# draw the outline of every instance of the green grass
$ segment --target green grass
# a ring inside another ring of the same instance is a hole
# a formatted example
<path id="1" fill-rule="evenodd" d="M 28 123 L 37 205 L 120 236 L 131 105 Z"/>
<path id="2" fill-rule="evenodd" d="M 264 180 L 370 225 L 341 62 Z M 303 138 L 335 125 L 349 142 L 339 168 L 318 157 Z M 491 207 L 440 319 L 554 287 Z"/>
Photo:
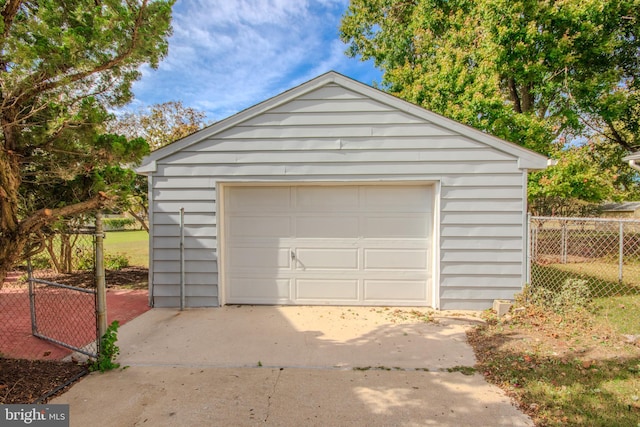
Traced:
<path id="1" fill-rule="evenodd" d="M 595 315 L 600 321 L 607 322 L 620 334 L 624 334 L 635 335 L 640 334 L 640 295 L 628 295 L 608 298 L 599 298 L 594 300 L 594 311 Z"/>
<path id="2" fill-rule="evenodd" d="M 551 290 L 557 291 L 561 289 L 566 280 L 570 278 L 581 279 L 586 280 L 593 297 L 605 297 L 619 295 L 640 294 L 640 280 L 635 273 L 636 268 L 625 266 L 623 282 L 621 284 L 618 280 L 618 274 L 617 265 L 602 263 L 574 263 L 570 264 L 554 264 L 546 265 L 532 264 L 532 280 L 534 286 L 543 286 Z"/>
<path id="3" fill-rule="evenodd" d="M 126 256 L 129 260 L 131 266 L 135 266 L 148 268 L 149 260 L 149 242 L 148 244 L 149 234 L 145 231 L 119 231 L 115 232 L 107 232 L 104 241 L 104 246 L 105 254 L 121 254 Z"/>
<path id="4" fill-rule="evenodd" d="M 518 354 L 502 354 L 500 358 L 492 360 L 484 367 L 495 373 L 494 380 L 517 395 L 521 401 L 529 403 L 529 409 L 535 408 L 535 418 L 540 425 L 557 426 L 623 426 L 636 427 L 640 421 L 638 398 L 640 387 L 640 362 L 637 358 L 622 361 L 612 360 L 599 361 L 589 365 L 577 360 L 567 361 L 554 358 L 534 356 L 524 357 Z"/>

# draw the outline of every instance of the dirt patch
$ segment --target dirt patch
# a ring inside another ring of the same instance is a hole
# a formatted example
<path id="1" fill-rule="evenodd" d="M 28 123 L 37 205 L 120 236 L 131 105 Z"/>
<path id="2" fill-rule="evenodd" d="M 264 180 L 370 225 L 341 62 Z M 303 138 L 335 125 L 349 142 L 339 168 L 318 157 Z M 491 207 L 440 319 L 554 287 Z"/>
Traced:
<path id="1" fill-rule="evenodd" d="M 0 404 L 21 404 L 38 403 L 44 403 L 54 396 L 63 392 L 67 383 L 80 378 L 88 372 L 86 367 L 72 363 L 17 359 L 0 358 Z"/>
<path id="2" fill-rule="evenodd" d="M 105 280 L 107 288 L 122 289 L 147 289 L 148 285 L 148 269 L 141 267 L 128 267 L 118 270 L 105 270 Z M 38 278 L 45 278 L 46 280 L 70 286 L 85 288 L 91 288 L 95 287 L 94 280 L 94 273 L 91 271 L 76 271 L 72 273 L 56 273 L 49 271 L 39 270 L 33 274 Z"/>

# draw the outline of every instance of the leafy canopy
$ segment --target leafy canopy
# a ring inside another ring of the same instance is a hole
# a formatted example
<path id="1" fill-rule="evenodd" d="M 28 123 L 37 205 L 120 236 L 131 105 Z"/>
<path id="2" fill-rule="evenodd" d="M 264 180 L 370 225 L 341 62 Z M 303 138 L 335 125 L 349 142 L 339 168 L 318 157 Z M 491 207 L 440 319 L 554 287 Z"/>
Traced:
<path id="1" fill-rule="evenodd" d="M 173 0 L 0 0 L 0 274 L 20 257 L 29 236 L 61 216 L 77 214 L 97 208 L 108 199 L 109 184 L 115 180 L 120 162 L 134 163 L 149 151 L 143 140 L 132 140 L 104 133 L 104 125 L 110 109 L 126 104 L 132 98 L 131 85 L 140 76 L 139 67 L 145 63 L 155 68 L 167 53 Z"/>
<path id="2" fill-rule="evenodd" d="M 199 130 L 205 126 L 206 113 L 191 107 L 185 107 L 181 101 L 169 101 L 132 112 L 126 112 L 109 123 L 108 129 L 115 133 L 125 135 L 130 138 L 142 138 L 146 140 L 152 150 L 160 148 Z"/>
<path id="3" fill-rule="evenodd" d="M 170 101 L 132 112 L 128 112 L 109 121 L 107 127 L 110 132 L 124 135 L 132 140 L 141 139 L 148 142 L 152 150 L 160 148 L 199 130 L 205 126 L 205 113 L 194 108 L 184 106 L 181 101 Z M 120 199 L 119 208 L 129 212 L 140 224 L 148 232 L 148 218 L 147 177 L 130 173 L 134 175 L 129 177 L 126 187 L 128 191 L 127 196 Z"/>
<path id="4" fill-rule="evenodd" d="M 557 1 L 543 0 L 352 0 L 341 24 L 341 38 L 350 45 L 347 54 L 373 60 L 384 71 L 383 82 L 390 92 L 434 111 L 521 144 L 545 154 L 551 154 L 553 140 L 562 135 L 567 137 L 590 136 L 597 133 L 629 150 L 639 148 L 640 105 L 640 41 L 639 0 L 571 0 Z"/>
<path id="5" fill-rule="evenodd" d="M 537 175 L 531 188 L 533 195 L 595 202 L 609 198 L 638 197 L 638 178 L 630 168 L 622 166 L 620 171 L 606 175 L 611 168 L 599 169 L 604 160 L 586 154 L 591 148 L 579 148 L 585 143 L 605 146 L 598 153 L 611 156 L 603 163 L 621 162 L 621 155 L 640 148 L 640 0 L 482 0 L 352 0 L 341 22 L 341 39 L 349 44 L 347 55 L 373 61 L 383 72 L 383 86 L 389 92 L 426 108 L 546 155 L 557 156 L 562 159 L 553 172 Z M 575 166 L 589 175 L 589 186 L 579 185 L 573 173 Z"/>

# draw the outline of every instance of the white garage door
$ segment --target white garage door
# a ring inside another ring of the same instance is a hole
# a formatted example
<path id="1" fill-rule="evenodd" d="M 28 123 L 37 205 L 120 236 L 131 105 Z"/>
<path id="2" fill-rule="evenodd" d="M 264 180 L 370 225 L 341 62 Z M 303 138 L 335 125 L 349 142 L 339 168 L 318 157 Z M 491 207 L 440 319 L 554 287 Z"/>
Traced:
<path id="1" fill-rule="evenodd" d="M 433 186 L 399 185 L 320 186 L 302 185 L 298 186 L 231 186 L 225 188 L 225 234 L 224 255 L 226 303 L 275 304 L 392 305 L 429 305 L 431 301 L 430 261 L 433 209 Z"/>

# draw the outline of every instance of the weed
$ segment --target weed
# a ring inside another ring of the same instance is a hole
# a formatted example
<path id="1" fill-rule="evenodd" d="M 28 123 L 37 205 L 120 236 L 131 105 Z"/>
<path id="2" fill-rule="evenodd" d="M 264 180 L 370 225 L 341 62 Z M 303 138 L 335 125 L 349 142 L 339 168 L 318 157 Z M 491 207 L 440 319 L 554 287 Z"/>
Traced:
<path id="1" fill-rule="evenodd" d="M 263 365 L 261 361 L 258 361 L 257 365 L 258 367 L 262 367 Z"/>
<path id="2" fill-rule="evenodd" d="M 463 374 L 464 375 L 470 376 L 475 374 L 476 370 L 474 367 L 466 366 L 453 366 L 455 367 L 447 368 L 447 372 L 459 372 Z"/>
<path id="3" fill-rule="evenodd" d="M 31 265 L 32 269 L 37 270 L 42 270 L 51 268 L 51 262 L 49 257 L 45 255 L 36 255 L 38 256 L 33 256 L 30 261 L 31 261 Z"/>
<path id="4" fill-rule="evenodd" d="M 107 327 L 106 333 L 101 337 L 99 352 L 97 360 L 89 367 L 90 371 L 98 371 L 103 372 L 119 368 L 121 364 L 114 362 L 120 351 L 119 348 L 116 344 L 117 338 L 117 332 L 119 325 L 119 321 L 115 320 Z"/>
<path id="5" fill-rule="evenodd" d="M 120 270 L 124 268 L 129 267 L 130 263 L 128 257 L 122 254 L 109 254 L 105 256 L 105 268 L 112 270 Z"/>

